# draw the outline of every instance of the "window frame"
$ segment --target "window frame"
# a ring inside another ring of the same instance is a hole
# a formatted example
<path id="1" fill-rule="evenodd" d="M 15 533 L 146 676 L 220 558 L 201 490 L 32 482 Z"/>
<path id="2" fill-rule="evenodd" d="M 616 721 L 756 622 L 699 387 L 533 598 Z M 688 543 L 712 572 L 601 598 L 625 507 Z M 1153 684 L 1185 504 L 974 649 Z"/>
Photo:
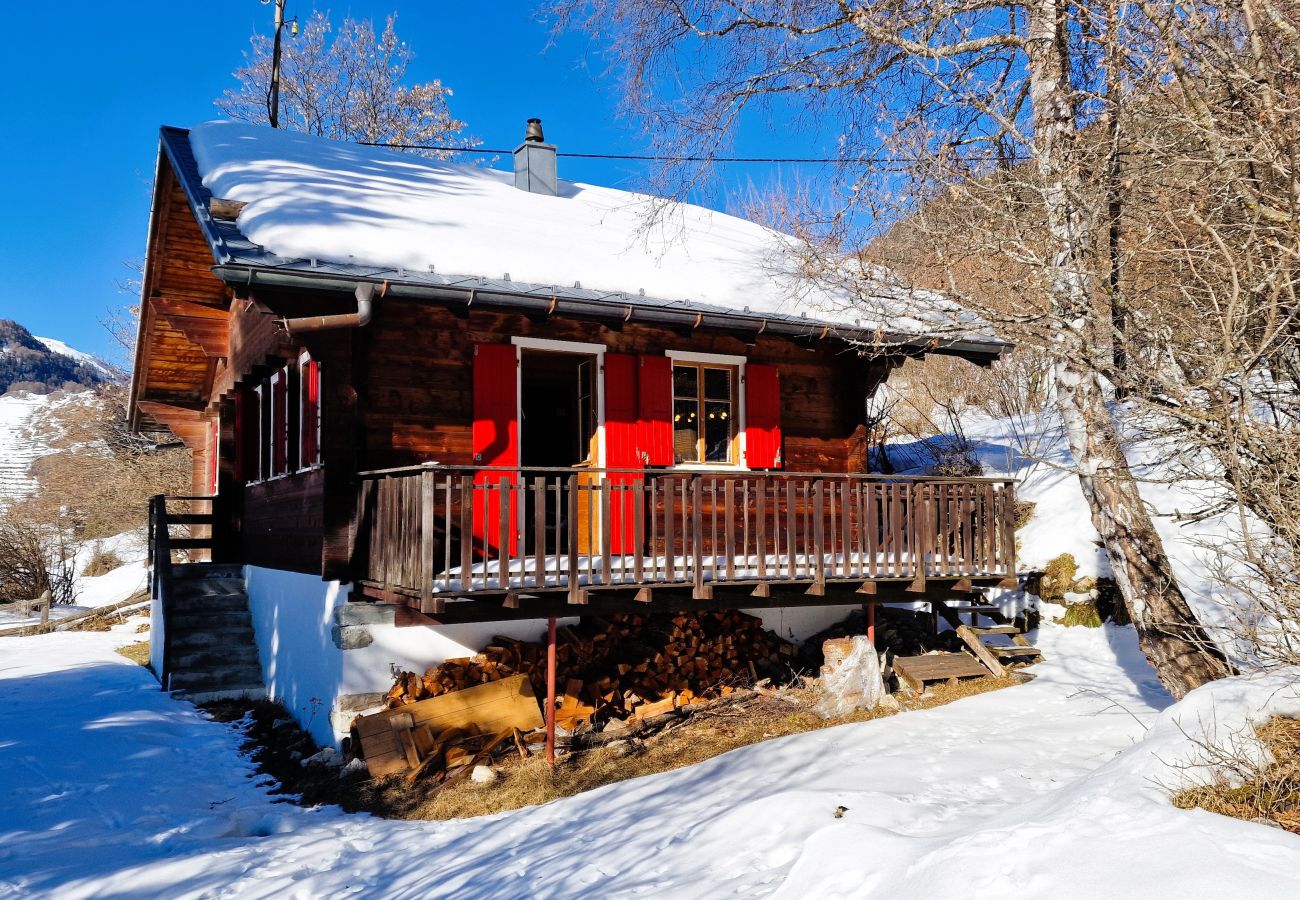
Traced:
<path id="1" fill-rule="evenodd" d="M 298 391 L 297 445 L 295 456 L 295 472 L 307 472 L 322 467 L 322 450 L 321 446 L 322 434 L 322 379 L 320 362 L 312 357 L 309 351 L 304 349 L 300 353 L 297 360 L 298 376 L 297 381 Z M 304 456 L 309 443 L 305 440 L 308 404 L 307 391 L 308 379 L 303 376 L 314 366 L 316 390 L 314 410 L 314 459 L 308 460 Z"/>
<path id="2" fill-rule="evenodd" d="M 746 357 L 733 355 L 685 351 L 668 351 L 664 354 L 669 358 L 672 369 L 670 376 L 673 386 L 671 401 L 671 414 L 675 417 L 678 398 L 675 385 L 675 368 L 680 365 L 697 368 L 699 381 L 696 402 L 704 404 L 703 372 L 708 369 L 729 369 L 733 374 L 730 400 L 734 425 L 734 431 L 729 441 L 729 460 L 725 462 L 710 462 L 702 460 L 677 462 L 674 438 L 674 462 L 672 468 L 684 470 L 709 470 L 747 471 L 745 448 L 745 410 L 746 404 L 745 377 Z M 697 451 L 702 458 L 704 447 L 704 436 L 702 427 L 697 437 Z M 670 423 L 675 431 L 675 418 Z"/>

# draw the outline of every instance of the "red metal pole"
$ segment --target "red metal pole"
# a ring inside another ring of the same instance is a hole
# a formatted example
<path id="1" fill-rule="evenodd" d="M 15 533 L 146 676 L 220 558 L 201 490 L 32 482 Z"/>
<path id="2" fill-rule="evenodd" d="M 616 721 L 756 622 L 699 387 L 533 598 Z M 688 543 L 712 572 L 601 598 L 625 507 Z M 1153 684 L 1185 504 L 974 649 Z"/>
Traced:
<path id="1" fill-rule="evenodd" d="M 876 644 L 875 630 L 876 608 L 876 604 L 872 603 L 867 605 L 867 638 L 874 648 Z"/>
<path id="2" fill-rule="evenodd" d="M 546 738 L 546 757 L 548 765 L 553 768 L 555 764 L 555 723 L 556 679 L 556 618 L 550 616 L 548 620 L 547 633 L 547 696 L 545 714 Z"/>

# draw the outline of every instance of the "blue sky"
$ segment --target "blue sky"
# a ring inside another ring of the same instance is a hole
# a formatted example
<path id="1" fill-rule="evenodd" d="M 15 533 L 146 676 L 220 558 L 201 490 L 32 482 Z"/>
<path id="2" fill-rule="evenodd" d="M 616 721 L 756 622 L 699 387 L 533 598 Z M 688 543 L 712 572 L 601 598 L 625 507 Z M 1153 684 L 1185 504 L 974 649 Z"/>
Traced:
<path id="1" fill-rule="evenodd" d="M 132 275 L 126 263 L 143 257 L 158 126 L 167 124 L 186 126 L 217 117 L 211 101 L 233 83 L 230 75 L 255 29 L 269 31 L 271 8 L 256 0 L 108 3 L 71 0 L 57 5 L 28 2 L 8 4 L 5 23 L 9 32 L 0 95 L 8 124 L 0 144 L 0 170 L 6 174 L 0 196 L 0 262 L 7 276 L 0 283 L 0 318 L 14 318 L 37 334 L 58 338 L 89 352 L 114 357 L 116 350 L 99 322 L 108 308 L 131 302 L 117 284 Z M 618 87 L 605 77 L 600 51 L 584 35 L 566 35 L 549 47 L 549 33 L 528 2 L 356 2 L 326 6 L 337 24 L 347 14 L 381 21 L 386 12 L 398 11 L 398 34 L 415 49 L 414 79 L 439 78 L 453 89 L 452 110 L 487 147 L 513 147 L 522 136 L 525 117 L 542 116 L 548 139 L 564 150 L 588 152 L 646 152 L 652 149 L 635 122 L 618 117 Z M 754 119 L 735 151 L 748 155 L 833 153 L 834 146 Z M 645 174 L 637 163 L 561 159 L 561 177 L 615 186 L 639 187 Z M 760 183 L 777 173 L 757 166 L 732 166 L 725 172 L 723 191 L 743 191 L 751 179 Z M 307 18 L 312 4 L 289 0 L 288 14 Z"/>

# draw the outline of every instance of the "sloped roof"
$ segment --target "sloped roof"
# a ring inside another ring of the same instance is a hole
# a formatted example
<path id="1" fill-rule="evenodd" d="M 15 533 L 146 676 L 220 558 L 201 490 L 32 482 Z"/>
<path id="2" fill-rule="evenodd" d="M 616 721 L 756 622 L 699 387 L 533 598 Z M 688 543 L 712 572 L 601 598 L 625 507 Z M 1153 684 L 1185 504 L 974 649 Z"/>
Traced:
<path id="1" fill-rule="evenodd" d="M 630 316 L 654 320 L 670 314 L 693 314 L 709 324 L 813 334 L 831 329 L 845 337 L 922 346 L 943 334 L 934 349 L 987 360 L 1008 345 L 988 335 L 979 320 L 939 295 L 927 295 L 919 319 L 915 293 L 886 321 L 868 321 L 853 297 L 798 276 L 795 239 L 737 217 L 685 203 L 672 204 L 641 194 L 561 180 L 554 198 L 515 189 L 511 173 L 237 123 L 210 121 L 191 130 L 163 129 L 163 142 L 211 244 L 219 276 L 233 283 L 258 279 L 385 280 L 396 293 L 444 290 L 585 308 L 613 304 Z M 207 204 L 212 196 L 245 203 L 236 222 L 211 218 Z M 882 300 L 902 290 L 883 270 L 872 270 L 865 282 L 878 285 Z"/>

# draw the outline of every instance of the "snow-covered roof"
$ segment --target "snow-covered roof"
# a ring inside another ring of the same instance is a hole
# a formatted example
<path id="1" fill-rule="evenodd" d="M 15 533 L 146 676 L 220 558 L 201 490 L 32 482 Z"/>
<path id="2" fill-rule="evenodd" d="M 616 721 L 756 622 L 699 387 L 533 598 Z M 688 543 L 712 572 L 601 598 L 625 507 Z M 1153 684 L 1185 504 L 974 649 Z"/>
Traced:
<path id="1" fill-rule="evenodd" d="M 192 129 L 187 138 L 193 166 L 205 194 L 245 203 L 224 245 L 213 247 L 235 264 L 261 253 L 258 264 L 322 274 L 348 272 L 393 280 L 502 288 L 518 293 L 570 297 L 654 307 L 673 307 L 851 330 L 920 337 L 941 334 L 951 344 L 956 324 L 964 332 L 958 342 L 977 352 L 996 354 L 1004 345 L 981 331 L 978 320 L 939 295 L 931 295 L 918 316 L 914 293 L 895 315 L 872 317 L 848 292 L 800 277 L 797 240 L 756 223 L 695 205 L 662 201 L 647 195 L 561 180 L 555 197 L 516 189 L 512 173 L 231 122 L 208 122 Z M 872 270 L 865 282 L 878 285 L 882 297 L 902 290 L 883 270 Z M 219 235 L 222 224 L 209 218 L 204 224 Z"/>

